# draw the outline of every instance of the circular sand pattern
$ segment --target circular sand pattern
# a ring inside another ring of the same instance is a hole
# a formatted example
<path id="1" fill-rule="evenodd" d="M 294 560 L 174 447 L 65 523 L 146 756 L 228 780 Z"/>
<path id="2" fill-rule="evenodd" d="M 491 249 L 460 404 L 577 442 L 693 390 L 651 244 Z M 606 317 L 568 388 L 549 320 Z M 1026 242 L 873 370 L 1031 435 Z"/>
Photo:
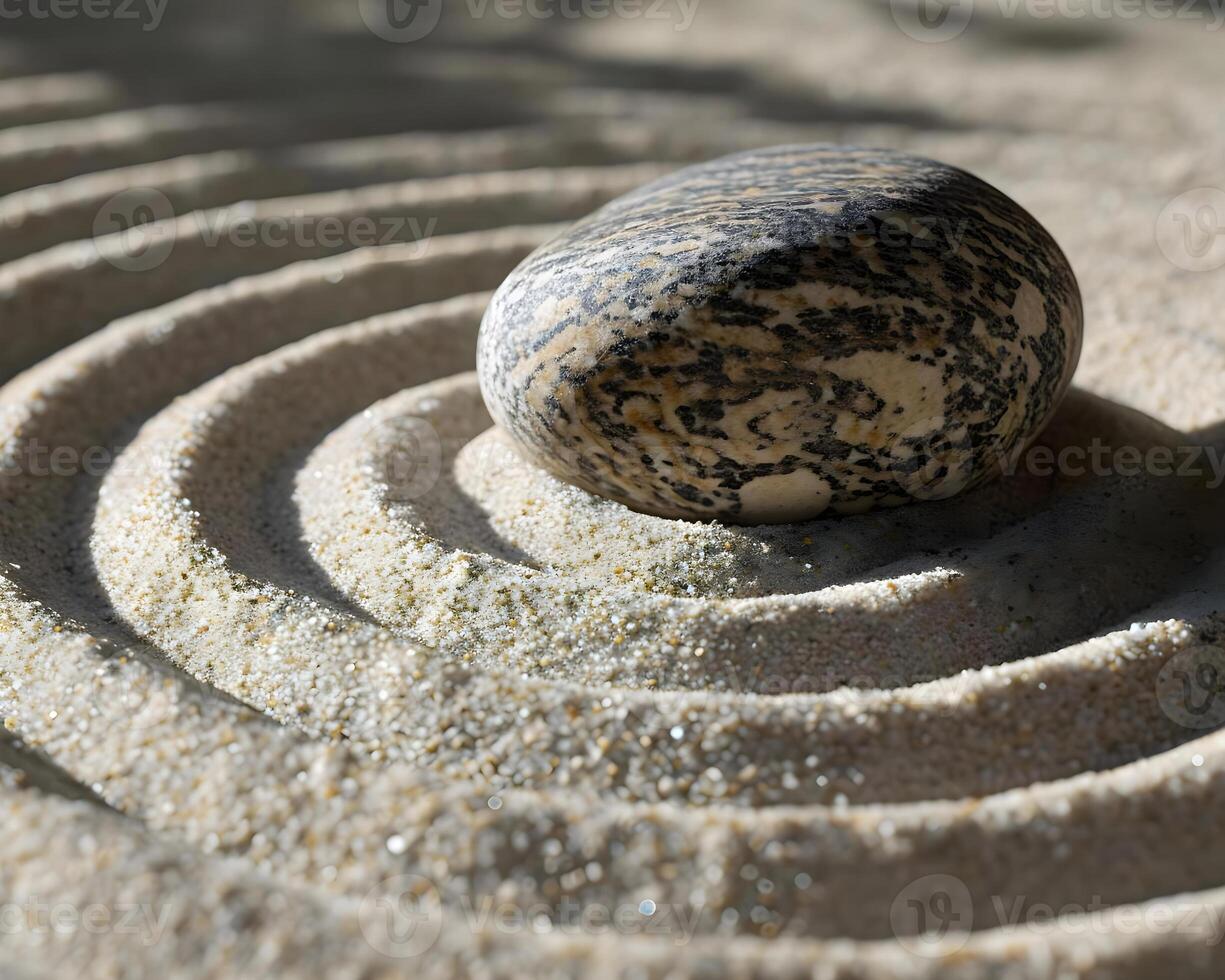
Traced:
<path id="1" fill-rule="evenodd" d="M 1100 142 L 1047 129 L 1001 133 L 998 107 L 977 102 L 959 127 L 924 118 L 791 124 L 753 120 L 771 101 L 721 107 L 710 75 L 661 73 L 668 94 L 621 99 L 599 67 L 536 52 L 513 103 L 540 107 L 537 119 L 493 119 L 461 88 L 382 124 L 377 104 L 346 120 L 310 107 L 269 117 L 262 105 L 192 102 L 150 109 L 96 75 L 0 82 L 16 128 L 0 135 L 0 311 L 7 331 L 0 419 L 0 789 L 10 832 L 0 847 L 5 896 L 125 916 L 126 928 L 77 928 L 57 944 L 31 926 L 4 937 L 27 975 L 191 975 L 471 976 L 1216 977 L 1225 969 L 1225 848 L 1212 817 L 1225 803 L 1225 624 L 1219 614 L 1225 530 L 1212 474 L 1164 475 L 1156 462 L 1169 447 L 1221 446 L 1225 338 L 1213 334 L 1219 282 L 1180 289 L 1151 232 L 1166 203 L 1207 179 L 1189 163 L 1135 143 L 1128 120 L 1167 118 L 1132 94 Z M 474 375 L 477 330 L 491 293 L 523 258 L 573 220 L 675 165 L 754 146 L 810 140 L 890 144 L 985 173 L 1051 226 L 1083 278 L 1088 310 L 1084 377 L 1041 440 L 1042 452 L 986 488 L 897 510 L 761 528 L 707 525 L 651 517 L 561 483 L 523 460 L 486 414 Z M 1092 466 L 1094 446 L 1130 449 L 1149 464 Z M 569 104 L 551 82 L 576 71 Z M 121 225 L 92 241 L 96 219 Z"/>

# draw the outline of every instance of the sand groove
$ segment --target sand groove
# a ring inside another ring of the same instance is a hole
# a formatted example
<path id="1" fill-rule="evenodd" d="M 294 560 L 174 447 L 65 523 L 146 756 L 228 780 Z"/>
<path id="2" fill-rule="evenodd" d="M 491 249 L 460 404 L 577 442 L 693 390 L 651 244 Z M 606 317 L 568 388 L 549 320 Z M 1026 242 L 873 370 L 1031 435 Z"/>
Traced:
<path id="1" fill-rule="evenodd" d="M 343 976 L 713 974 L 958 977 L 1217 975 L 1225 968 L 1225 845 L 1210 818 L 1225 805 L 1225 717 L 1188 718 L 1176 672 L 1225 661 L 1225 519 L 1203 477 L 1014 475 L 959 500 L 788 527 L 718 528 L 646 517 L 562 484 L 523 462 L 489 422 L 470 369 L 487 292 L 564 223 L 677 163 L 784 138 L 871 138 L 887 124 L 774 118 L 721 127 L 716 78 L 681 79 L 633 124 L 605 69 L 569 93 L 528 81 L 541 108 L 518 119 L 449 89 L 401 114 L 387 97 L 346 118 L 360 84 L 330 100 L 224 100 L 184 73 L 181 103 L 146 105 L 109 74 L 61 70 L 0 81 L 0 314 L 5 335 L 0 418 L 0 805 L 18 831 L 0 852 L 3 888 L 73 903 L 152 902 L 171 911 L 159 940 L 137 955 L 114 934 L 58 946 L 16 937 L 31 977 L 143 956 L 150 971 L 194 958 L 203 976 L 235 970 Z M 1108 365 L 1147 360 L 1144 316 L 1175 316 L 1195 347 L 1166 361 L 1169 370 L 1225 373 L 1225 349 L 1146 251 L 1093 219 L 1062 227 L 1059 212 L 1094 183 L 1067 160 L 1110 161 L 1112 144 L 1036 133 L 930 128 L 924 116 L 886 129 L 894 144 L 989 168 L 1050 221 L 1087 274 L 1095 364 L 1043 440 L 1055 451 L 1099 438 L 1144 449 L 1210 440 L 1225 411 L 1210 382 L 1154 419 L 1133 409 Z M 369 904 L 397 893 L 402 874 L 426 878 L 441 900 L 440 937 L 424 958 L 388 959 L 370 936 Z M 1194 913 L 1186 930 L 1124 929 L 1039 931 L 999 922 L 998 900 L 1066 907 L 1127 904 Z M 972 936 L 949 935 L 919 955 L 896 941 L 898 898 L 928 874 L 958 879 Z M 129 188 L 154 189 L 171 208 L 144 238 L 91 236 L 99 206 Z M 630 939 L 564 932 L 563 901 L 630 909 L 664 927 Z M 277 239 L 277 228 L 402 222 L 384 242 Z M 495 901 L 536 908 L 533 934 L 512 935 L 467 921 L 464 910 Z M 1141 225 L 1161 193 L 1138 186 L 1118 210 Z M 1122 279 L 1147 287 L 1131 306 L 1114 298 Z M 1190 174 L 1153 150 L 1151 173 Z M 1135 171 L 1116 162 L 1117 186 L 1132 187 Z M 76 461 L 46 472 L 51 448 Z M 232 930 L 220 896 L 246 921 Z"/>

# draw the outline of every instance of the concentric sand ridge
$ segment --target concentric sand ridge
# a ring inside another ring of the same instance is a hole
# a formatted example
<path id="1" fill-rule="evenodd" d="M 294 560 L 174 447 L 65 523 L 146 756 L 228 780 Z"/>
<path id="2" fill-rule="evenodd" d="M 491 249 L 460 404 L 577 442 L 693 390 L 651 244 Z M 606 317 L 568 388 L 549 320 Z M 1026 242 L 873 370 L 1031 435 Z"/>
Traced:
<path id="1" fill-rule="evenodd" d="M 886 143 L 982 171 L 1051 225 L 1084 280 L 1089 325 L 1083 377 L 1041 442 L 1055 455 L 1101 443 L 1144 451 L 1202 445 L 1225 417 L 1225 349 L 1214 322 L 1220 285 L 1159 263 L 1150 223 L 1199 165 L 1119 130 L 1075 137 L 1079 97 L 1052 85 L 1047 94 L 1067 117 L 1043 131 L 989 129 L 1003 95 L 989 87 L 950 125 L 855 123 L 853 111 L 811 124 L 752 118 L 752 106 L 714 94 L 710 75 L 663 72 L 664 93 L 609 90 L 610 68 L 525 50 L 519 81 L 475 107 L 472 85 L 446 90 L 398 115 L 388 99 L 347 120 L 335 110 L 359 99 L 361 58 L 339 57 L 335 70 L 355 73 L 325 106 L 304 97 L 268 124 L 272 99 L 234 99 L 184 67 L 173 105 L 148 105 L 111 72 L 0 70 L 0 308 L 6 340 L 0 400 L 0 796 L 13 833 L 0 848 L 4 893 L 71 905 L 148 906 L 147 944 L 111 929 L 49 942 L 30 930 L 4 936 L 30 976 L 169 973 L 189 962 L 197 975 L 488 976 L 752 975 L 842 977 L 1218 976 L 1225 967 L 1225 848 L 1211 816 L 1225 806 L 1225 716 L 1185 693 L 1182 680 L 1225 661 L 1225 524 L 1211 474 L 1017 472 L 960 500 L 768 528 L 687 524 L 642 515 L 560 483 L 524 462 L 489 421 L 472 373 L 477 328 L 490 292 L 532 249 L 599 204 L 679 163 L 794 139 Z M 379 910 L 409 894 L 425 898 L 435 939 L 408 956 Z M 103 206 L 167 205 L 157 224 L 93 237 Z M 919 940 L 910 899 L 954 901 L 957 929 Z M 569 905 L 628 912 L 623 933 L 573 927 Z M 1062 914 L 1043 930 L 999 912 L 1046 904 Z M 1136 71 L 1167 70 L 1168 50 L 1136 40 Z M 530 917 L 518 932 L 472 912 L 501 905 Z M 386 241 L 359 240 L 352 229 L 404 220 Z M 1092 912 L 1138 902 L 1142 927 Z"/>

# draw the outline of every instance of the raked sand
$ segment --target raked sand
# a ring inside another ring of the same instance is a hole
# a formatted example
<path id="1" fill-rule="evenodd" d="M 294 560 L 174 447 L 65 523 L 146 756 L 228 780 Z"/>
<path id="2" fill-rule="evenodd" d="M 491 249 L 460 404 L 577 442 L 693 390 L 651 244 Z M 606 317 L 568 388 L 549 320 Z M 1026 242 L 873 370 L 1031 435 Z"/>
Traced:
<path id="1" fill-rule="evenodd" d="M 686 33 L 643 20 L 586 25 L 485 51 L 387 45 L 350 22 L 326 59 L 287 58 L 286 75 L 263 79 L 238 56 L 226 78 L 199 70 L 210 21 L 136 41 L 115 30 L 112 48 L 16 35 L 1 48 L 0 251 L 0 375 L 0 806 L 0 954 L 4 976 L 412 976 L 1219 977 L 1225 970 L 1225 739 L 1210 677 L 1225 677 L 1225 326 L 1225 281 L 1207 249 L 1169 233 L 1212 196 L 1179 197 L 1223 181 L 1219 38 L 1201 23 L 1003 21 L 984 3 L 965 37 L 937 46 L 909 40 L 882 5 L 705 2 Z M 1034 465 L 957 500 L 767 528 L 691 524 L 644 516 L 561 483 L 523 462 L 488 418 L 472 372 L 477 328 L 490 292 L 530 250 L 600 204 L 684 162 L 797 139 L 888 145 L 957 163 L 994 182 L 1046 223 L 1070 257 L 1086 295 L 1086 345 L 1075 388 L 1041 443 L 1051 451 L 1128 450 L 1111 472 L 1051 475 Z M 166 212 L 152 251 L 134 257 L 117 237 L 88 241 L 100 207 L 133 185 Z M 154 109 L 123 67 L 153 49 L 175 95 Z M 399 70 L 424 94 L 406 102 L 369 83 Z"/>

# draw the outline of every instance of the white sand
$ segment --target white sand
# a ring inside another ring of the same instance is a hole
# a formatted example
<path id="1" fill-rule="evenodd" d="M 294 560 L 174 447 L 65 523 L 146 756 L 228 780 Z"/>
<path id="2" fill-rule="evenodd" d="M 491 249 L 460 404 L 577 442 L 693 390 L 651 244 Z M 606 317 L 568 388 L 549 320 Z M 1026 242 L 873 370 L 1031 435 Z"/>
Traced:
<path id="1" fill-rule="evenodd" d="M 1085 291 L 1088 329 L 1078 388 L 1043 441 L 1052 447 L 1225 445 L 1225 278 L 1171 264 L 1156 242 L 1158 215 L 1185 190 L 1223 181 L 1219 38 L 1194 24 L 1036 23 L 1022 46 L 984 11 L 967 37 L 939 46 L 912 43 L 868 3 L 705 4 L 684 38 L 680 78 L 641 76 L 668 96 L 616 88 L 594 63 L 524 53 L 480 68 L 514 74 L 487 97 L 538 107 L 541 118 L 488 130 L 305 146 L 340 127 L 306 108 L 270 126 L 254 105 L 149 111 L 106 74 L 30 80 L 45 53 L 32 41 L 0 49 L 0 121 L 37 127 L 0 133 L 0 311 L 6 340 L 0 395 L 0 788 L 9 831 L 0 842 L 0 902 L 139 913 L 134 929 L 67 927 L 54 937 L 21 918 L 0 917 L 0 953 L 14 976 L 419 976 L 1218 977 L 1225 971 L 1224 737 L 1182 711 L 1177 670 L 1225 663 L 1225 492 L 1186 476 L 1015 477 L 956 501 L 765 529 L 700 526 L 645 517 L 564 486 L 521 462 L 488 420 L 471 373 L 475 331 L 489 289 L 557 227 L 673 163 L 794 138 L 882 143 L 960 163 L 996 183 L 1046 222 L 1072 258 Z M 118 242 L 85 243 L 100 203 L 127 185 L 159 186 L 175 211 L 165 262 L 143 273 L 115 267 Z M 209 243 L 216 230 L 286 216 L 315 228 L 319 219 L 436 219 L 435 238 L 376 247 Z M 490 127 L 499 113 L 458 95 L 401 107 L 396 129 Z M 599 30 L 604 57 L 674 53 L 677 34 L 629 20 Z M 29 447 L 117 450 L 114 465 L 46 477 Z M 973 935 L 899 942 L 935 892 Z M 422 895 L 422 946 L 397 946 L 379 901 Z M 423 431 L 438 436 L 439 476 L 423 494 L 398 450 Z M 697 69 L 706 60 L 746 65 L 735 97 Z M 574 908 L 620 910 L 620 928 L 573 927 Z M 1045 905 L 1064 913 L 1056 923 L 1009 923 L 1011 911 Z M 562 36 L 580 53 L 597 42 L 581 25 Z M 357 70 L 364 58 L 338 53 L 330 71 Z M 285 153 L 232 150 L 257 138 Z M 404 71 L 429 74 L 433 61 L 405 58 Z M 1135 916 L 1086 912 L 1137 903 Z"/>

